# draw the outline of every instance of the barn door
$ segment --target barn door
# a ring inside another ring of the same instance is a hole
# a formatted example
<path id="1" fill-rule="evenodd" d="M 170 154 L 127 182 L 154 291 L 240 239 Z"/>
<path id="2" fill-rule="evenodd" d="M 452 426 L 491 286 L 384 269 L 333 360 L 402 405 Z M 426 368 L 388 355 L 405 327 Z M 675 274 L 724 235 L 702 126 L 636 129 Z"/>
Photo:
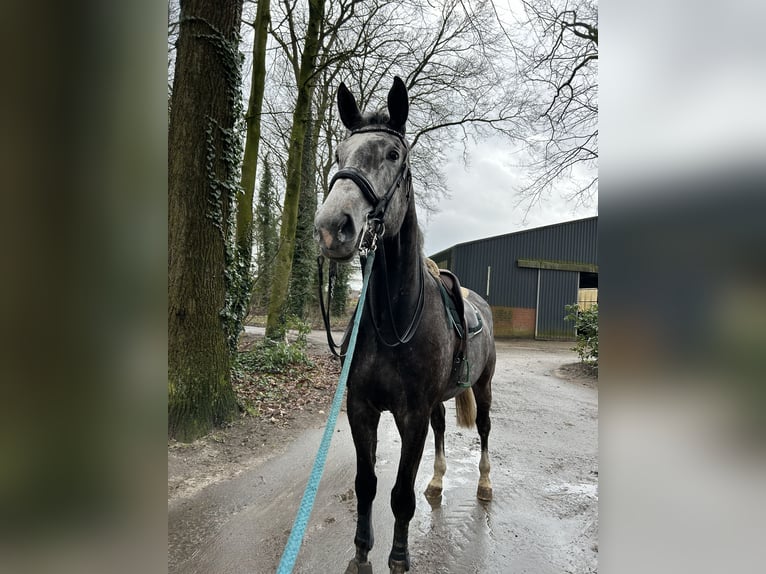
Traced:
<path id="1" fill-rule="evenodd" d="M 564 322 L 565 305 L 578 303 L 578 273 L 573 271 L 567 271 L 544 269 L 538 269 L 538 285 L 535 336 L 536 339 L 551 340 L 575 340 L 575 331 L 574 322 Z"/>

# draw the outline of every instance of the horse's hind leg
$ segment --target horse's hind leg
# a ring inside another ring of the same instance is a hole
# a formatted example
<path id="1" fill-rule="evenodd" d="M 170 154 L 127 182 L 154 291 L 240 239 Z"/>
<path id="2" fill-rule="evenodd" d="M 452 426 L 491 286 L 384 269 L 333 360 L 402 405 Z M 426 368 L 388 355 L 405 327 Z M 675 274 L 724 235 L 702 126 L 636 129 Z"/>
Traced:
<path id="1" fill-rule="evenodd" d="M 439 402 L 434 407 L 431 413 L 430 421 L 434 432 L 435 444 L 434 467 L 434 474 L 424 494 L 429 498 L 437 498 L 441 496 L 443 488 L 442 480 L 446 470 L 446 459 L 444 449 L 445 417 L 445 408 L 443 403 Z"/>
<path id="2" fill-rule="evenodd" d="M 345 574 L 372 574 L 372 567 L 368 560 L 368 554 L 374 544 L 374 538 L 372 522 L 372 504 L 376 494 L 377 480 L 375 473 L 375 464 L 377 440 L 377 430 L 380 417 L 380 412 L 374 410 L 363 401 L 355 401 L 350 392 L 347 402 L 348 417 L 356 450 L 357 464 L 357 470 L 355 482 L 355 489 L 357 500 L 357 524 L 355 538 L 356 554 L 349 564 Z"/>
<path id="3" fill-rule="evenodd" d="M 491 388 L 491 381 L 494 370 L 495 361 L 493 356 L 473 388 L 477 408 L 476 423 L 480 438 L 481 448 L 481 456 L 479 464 L 480 476 L 477 492 L 477 498 L 484 501 L 491 501 L 493 495 L 491 483 L 489 476 L 490 468 L 490 462 L 488 450 L 488 438 L 491 427 L 491 422 L 489 414 L 492 399 Z"/>
<path id="4" fill-rule="evenodd" d="M 410 569 L 410 558 L 408 548 L 408 528 L 415 511 L 416 503 L 414 485 L 428 431 L 427 409 L 419 417 L 417 412 L 411 412 L 404 416 L 394 414 L 395 419 L 402 441 L 401 453 L 396 481 L 391 494 L 391 506 L 395 518 L 393 544 L 388 563 L 390 570 L 390 574 L 402 574 Z"/>

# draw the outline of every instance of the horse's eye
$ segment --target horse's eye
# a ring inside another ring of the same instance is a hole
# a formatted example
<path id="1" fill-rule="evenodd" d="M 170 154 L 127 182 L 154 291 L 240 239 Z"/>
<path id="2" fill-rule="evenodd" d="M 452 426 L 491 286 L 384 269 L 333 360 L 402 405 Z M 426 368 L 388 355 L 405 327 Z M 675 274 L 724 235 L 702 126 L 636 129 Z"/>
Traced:
<path id="1" fill-rule="evenodd" d="M 335 163 L 338 164 L 339 164 L 339 157 L 337 152 L 336 151 L 334 158 L 335 156 Z"/>
<path id="2" fill-rule="evenodd" d="M 392 150 L 388 152 L 387 157 L 390 161 L 395 161 L 399 159 L 399 154 L 396 150 Z"/>

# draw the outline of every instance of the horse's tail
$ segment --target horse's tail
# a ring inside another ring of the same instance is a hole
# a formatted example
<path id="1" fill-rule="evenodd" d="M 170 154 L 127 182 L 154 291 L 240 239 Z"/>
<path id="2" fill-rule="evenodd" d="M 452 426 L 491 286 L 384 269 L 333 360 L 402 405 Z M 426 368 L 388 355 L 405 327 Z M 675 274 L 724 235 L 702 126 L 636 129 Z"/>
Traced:
<path id="1" fill-rule="evenodd" d="M 455 397 L 457 426 L 465 428 L 471 428 L 475 425 L 477 411 L 473 388 L 469 388 Z"/>

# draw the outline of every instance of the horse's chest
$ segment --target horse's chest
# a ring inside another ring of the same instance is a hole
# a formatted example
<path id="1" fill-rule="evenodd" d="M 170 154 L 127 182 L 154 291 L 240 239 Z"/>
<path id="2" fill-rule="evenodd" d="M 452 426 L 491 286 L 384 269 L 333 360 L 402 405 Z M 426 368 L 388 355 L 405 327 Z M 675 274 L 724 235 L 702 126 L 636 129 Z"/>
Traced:
<path id="1" fill-rule="evenodd" d="M 367 397 L 382 410 L 393 410 L 393 405 L 400 404 L 403 399 L 408 403 L 417 402 L 430 403 L 443 393 L 444 384 L 448 384 L 449 372 L 449 365 L 444 365 L 439 361 L 434 361 L 434 357 L 422 355 L 412 348 L 398 348 L 369 353 L 362 352 L 351 366 L 348 384 L 351 392 L 362 394 Z"/>

